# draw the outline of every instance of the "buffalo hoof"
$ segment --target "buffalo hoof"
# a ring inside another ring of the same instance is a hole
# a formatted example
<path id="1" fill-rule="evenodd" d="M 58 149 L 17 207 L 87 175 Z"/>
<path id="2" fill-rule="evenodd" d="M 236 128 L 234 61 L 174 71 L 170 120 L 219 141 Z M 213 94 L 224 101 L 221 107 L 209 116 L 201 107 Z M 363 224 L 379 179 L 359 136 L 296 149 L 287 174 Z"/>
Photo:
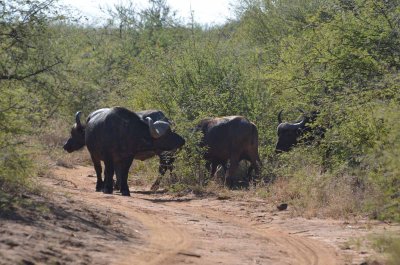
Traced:
<path id="1" fill-rule="evenodd" d="M 121 191 L 121 195 L 124 196 L 130 196 L 130 191 Z"/>
<path id="2" fill-rule="evenodd" d="M 159 189 L 161 178 L 157 178 L 156 180 L 151 187 L 150 190 L 153 192 L 157 191 Z"/>
<path id="3" fill-rule="evenodd" d="M 113 189 L 112 188 L 108 188 L 104 187 L 103 192 L 105 194 L 112 194 L 113 193 Z"/>
<path id="4" fill-rule="evenodd" d="M 103 186 L 102 185 L 100 186 L 96 186 L 96 192 L 100 192 L 103 191 Z"/>

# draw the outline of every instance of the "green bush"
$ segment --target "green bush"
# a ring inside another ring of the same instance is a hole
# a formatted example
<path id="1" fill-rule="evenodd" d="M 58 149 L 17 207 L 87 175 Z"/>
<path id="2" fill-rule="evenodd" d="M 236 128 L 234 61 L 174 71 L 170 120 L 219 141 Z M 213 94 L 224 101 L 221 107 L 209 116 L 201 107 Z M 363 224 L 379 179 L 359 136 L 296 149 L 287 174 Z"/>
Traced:
<path id="1" fill-rule="evenodd" d="M 20 148 L 4 148 L 1 155 L 0 160 L 0 189 L 4 191 L 24 191 L 24 188 L 27 187 L 30 182 L 29 177 L 33 172 L 33 165 L 28 156 L 28 154 L 24 153 Z"/>

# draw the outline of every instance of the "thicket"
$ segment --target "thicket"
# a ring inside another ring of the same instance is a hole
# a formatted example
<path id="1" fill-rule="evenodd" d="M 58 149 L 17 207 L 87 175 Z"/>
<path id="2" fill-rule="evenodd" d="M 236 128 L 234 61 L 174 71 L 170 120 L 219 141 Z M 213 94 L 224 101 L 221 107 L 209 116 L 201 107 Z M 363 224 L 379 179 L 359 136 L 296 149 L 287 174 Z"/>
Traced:
<path id="1" fill-rule="evenodd" d="M 238 0 L 235 5 L 235 19 L 220 26 L 209 27 L 197 24 L 194 18 L 189 23 L 180 21 L 164 0 L 150 0 L 147 9 L 139 10 L 133 4 L 117 5 L 105 10 L 110 18 L 101 26 L 91 26 L 81 23 L 59 9 L 53 1 L 14 1 L 0 3 L 0 91 L 0 187 L 4 190 L 10 183 L 30 174 L 29 155 L 38 148 L 31 145 L 29 135 L 43 135 L 51 125 L 48 121 L 73 121 L 73 115 L 78 109 L 87 114 L 99 107 L 119 105 L 135 110 L 154 108 L 161 109 L 175 122 L 177 130 L 190 140 L 188 147 L 181 153 L 177 163 L 178 184 L 185 186 L 203 185 L 204 171 L 200 156 L 194 155 L 197 138 L 188 133 L 195 123 L 204 117 L 228 115 L 244 115 L 257 124 L 260 137 L 260 151 L 264 165 L 262 177 L 256 191 L 272 198 L 288 200 L 302 209 L 316 208 L 340 215 L 367 213 L 376 218 L 400 220 L 400 109 L 399 105 L 400 27 L 400 1 L 368 0 Z M 314 125 L 326 128 L 324 138 L 310 146 L 300 145 L 289 153 L 277 155 L 274 151 L 278 111 L 284 109 L 284 120 L 294 120 L 299 116 L 298 107 L 307 112 L 318 111 L 319 115 Z M 280 191 L 274 183 L 285 183 Z M 67 130 L 56 133 L 68 137 Z M 58 146 L 62 145 L 61 136 Z"/>

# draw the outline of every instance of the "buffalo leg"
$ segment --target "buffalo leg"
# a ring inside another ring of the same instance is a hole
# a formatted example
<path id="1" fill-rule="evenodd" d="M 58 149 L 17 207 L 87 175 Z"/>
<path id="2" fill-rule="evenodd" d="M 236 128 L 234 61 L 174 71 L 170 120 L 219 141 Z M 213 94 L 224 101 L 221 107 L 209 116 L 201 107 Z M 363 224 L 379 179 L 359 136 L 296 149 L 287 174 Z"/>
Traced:
<path id="1" fill-rule="evenodd" d="M 112 194 L 113 190 L 113 184 L 114 166 L 112 160 L 108 160 L 104 161 L 105 166 L 105 170 L 104 175 L 105 173 L 104 184 L 103 193 L 110 194 Z"/>
<path id="2" fill-rule="evenodd" d="M 227 171 L 226 170 L 225 179 L 225 183 L 229 185 L 227 186 L 230 188 L 232 188 L 233 184 L 233 177 L 239 165 L 240 160 L 236 157 L 231 157 L 230 161 L 230 165 Z"/>
<path id="3" fill-rule="evenodd" d="M 214 180 L 219 181 L 219 177 L 217 180 L 217 172 L 221 170 L 221 166 L 224 171 L 224 174 L 226 174 L 227 170 L 227 166 L 226 162 L 221 162 L 221 164 L 218 163 L 218 162 L 215 162 L 211 163 L 210 175 Z M 225 184 L 225 180 L 223 180 L 224 186 Z"/>
<path id="4" fill-rule="evenodd" d="M 159 170 L 158 170 L 160 175 L 162 176 L 166 173 L 167 169 L 166 160 L 165 162 L 163 158 L 160 154 L 159 166 Z"/>
<path id="5" fill-rule="evenodd" d="M 253 164 L 251 164 L 248 169 L 247 172 L 247 179 L 248 183 L 252 182 L 253 181 L 252 172 L 255 168 L 254 168 Z"/>
<path id="6" fill-rule="evenodd" d="M 255 174 L 256 178 L 259 178 L 261 174 L 261 170 L 262 164 L 260 159 L 257 153 L 255 160 L 251 162 L 254 166 Z"/>
<path id="7" fill-rule="evenodd" d="M 250 159 L 250 163 L 251 163 L 247 173 L 248 181 L 249 183 L 254 180 L 251 174 L 254 169 L 255 175 L 255 177 L 258 178 L 260 177 L 260 175 L 261 161 L 258 155 L 259 154 L 253 154 Z"/>
<path id="8" fill-rule="evenodd" d="M 133 159 L 133 157 L 116 163 L 116 169 L 117 179 L 120 179 L 121 187 L 120 186 L 121 195 L 126 196 L 130 196 L 130 194 L 129 187 L 127 182 L 128 178 L 129 169 L 132 163 Z"/>
<path id="9" fill-rule="evenodd" d="M 214 162 L 211 163 L 211 167 L 210 174 L 211 178 L 214 178 L 215 176 L 216 171 L 218 166 L 218 163 Z"/>
<path id="10" fill-rule="evenodd" d="M 158 190 L 162 177 L 163 176 L 158 176 L 157 178 L 152 185 L 150 189 L 150 190 L 154 192 Z"/>
<path id="11" fill-rule="evenodd" d="M 257 178 L 258 176 L 258 172 L 259 172 L 257 164 L 255 162 L 251 162 L 251 163 L 248 169 L 247 174 L 247 180 L 249 184 L 254 181 L 254 176 L 253 178 L 252 172 L 255 171 L 255 174 Z"/>
<path id="12" fill-rule="evenodd" d="M 159 174 L 160 174 L 154 182 L 151 187 L 150 190 L 154 192 L 155 191 L 158 189 L 162 178 L 165 174 L 168 169 L 170 169 L 171 172 L 172 170 L 173 169 L 169 168 L 168 160 L 167 162 L 168 158 L 165 154 L 160 154 L 159 157 Z"/>
<path id="13" fill-rule="evenodd" d="M 171 175 L 174 168 L 175 157 L 172 153 L 172 155 L 169 155 L 168 163 L 167 166 L 167 170 L 169 169 Z"/>
<path id="14" fill-rule="evenodd" d="M 96 192 L 99 192 L 103 190 L 102 170 L 102 169 L 100 160 L 95 159 L 92 157 L 93 164 L 95 169 L 97 178 L 96 187 Z"/>
<path id="15" fill-rule="evenodd" d="M 226 171 L 227 173 L 227 167 L 228 169 L 227 164 L 227 162 L 223 162 L 221 165 L 225 173 Z"/>
<path id="16" fill-rule="evenodd" d="M 173 163 L 175 159 L 173 154 L 166 152 L 159 154 L 159 172 L 160 176 L 158 177 L 157 178 L 151 187 L 151 191 L 156 191 L 159 187 L 162 178 L 169 169 L 170 173 L 171 174 L 172 174 L 173 168 Z"/>
<path id="17" fill-rule="evenodd" d="M 205 165 L 205 166 L 207 170 L 210 174 L 210 179 L 213 179 L 217 168 L 218 164 L 214 162 L 211 162 L 207 161 Z M 199 179 L 201 185 L 205 185 L 207 182 L 207 178 L 203 178 Z"/>
<path id="18" fill-rule="evenodd" d="M 247 180 L 249 184 L 252 182 L 254 182 L 254 179 L 259 177 L 259 166 L 257 164 L 253 163 L 252 162 L 248 169 L 247 174 Z M 254 177 L 252 173 L 254 171 L 255 172 L 254 175 L 255 173 Z"/>

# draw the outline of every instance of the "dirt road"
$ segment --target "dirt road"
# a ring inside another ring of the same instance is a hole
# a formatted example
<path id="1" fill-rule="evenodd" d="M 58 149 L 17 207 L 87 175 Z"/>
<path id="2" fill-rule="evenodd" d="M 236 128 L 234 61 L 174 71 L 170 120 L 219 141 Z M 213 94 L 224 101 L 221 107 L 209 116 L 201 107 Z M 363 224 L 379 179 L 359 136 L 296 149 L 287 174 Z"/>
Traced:
<path id="1" fill-rule="evenodd" d="M 54 203 L 59 204 L 67 214 L 62 219 L 57 214 L 49 215 L 48 220 L 57 219 L 61 224 L 54 223 L 54 227 L 45 227 L 47 232 L 38 232 L 39 227 L 48 223 L 44 220 L 27 232 L 15 232 L 8 236 L 18 245 L 8 249 L 1 245 L 14 245 L 5 243 L 0 239 L 0 257 L 7 257 L 2 261 L 6 263 L 21 260 L 19 256 L 23 256 L 22 264 L 48 263 L 61 264 L 209 264 L 297 264 L 301 265 L 360 264 L 373 254 L 370 249 L 364 249 L 359 243 L 356 249 L 348 244 L 349 240 L 359 240 L 368 234 L 386 229 L 398 229 L 398 227 L 381 224 L 374 225 L 372 230 L 370 223 L 359 222 L 352 224 L 342 221 L 294 218 L 290 218 L 290 210 L 280 212 L 263 200 L 232 200 L 225 198 L 198 198 L 194 196 L 175 198 L 162 194 L 151 194 L 138 190 L 132 192 L 132 197 L 123 197 L 118 194 L 110 195 L 94 192 L 95 178 L 87 176 L 93 175 L 93 169 L 89 167 L 77 167 L 73 169 L 57 167 L 50 176 L 42 177 L 40 181 L 54 192 Z M 34 240 L 31 246 L 22 243 L 17 241 L 18 235 L 32 238 L 32 234 L 42 235 L 42 239 Z M 24 231 L 26 225 L 13 228 L 12 224 L 1 224 L 0 235 L 6 235 L 5 231 L 12 229 L 20 231 Z M 28 248 L 39 249 L 41 257 L 30 253 Z M 42 249 L 48 250 L 50 244 L 50 259 Z M 38 241 L 44 245 L 38 247 Z"/>

